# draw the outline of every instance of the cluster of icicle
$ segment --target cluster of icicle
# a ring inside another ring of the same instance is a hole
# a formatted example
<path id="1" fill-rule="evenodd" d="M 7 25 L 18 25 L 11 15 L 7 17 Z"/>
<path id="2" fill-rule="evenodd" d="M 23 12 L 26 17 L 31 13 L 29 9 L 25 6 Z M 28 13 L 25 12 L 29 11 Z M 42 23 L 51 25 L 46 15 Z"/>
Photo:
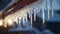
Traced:
<path id="1" fill-rule="evenodd" d="M 39 1 L 38 4 L 36 4 L 36 6 L 34 6 L 34 5 L 30 6 L 28 8 L 30 8 L 30 9 L 26 9 L 29 10 L 26 12 L 27 13 L 29 14 L 29 18 L 30 18 L 31 26 L 32 27 L 32 23 L 34 23 L 32 22 L 34 20 L 34 21 L 36 21 L 36 14 L 40 12 L 41 9 L 42 9 L 42 20 L 43 20 L 43 25 L 45 23 L 45 11 L 44 11 L 44 3 L 41 4 L 39 4 Z M 46 0 L 46 7 L 48 12 L 48 19 L 50 19 L 50 10 L 52 11 L 52 18 L 54 14 L 54 10 L 53 10 L 53 0 Z M 32 18 L 32 16 L 34 14 L 34 19 Z M 23 18 L 23 24 L 25 24 L 24 22 L 25 22 Z M 27 21 L 27 18 L 26 18 L 26 21 Z M 41 8 L 40 6 L 42 6 Z M 50 9 L 51 6 L 51 9 Z M 50 3 L 50 5 L 49 4 Z M 26 16 L 26 17 L 28 17 Z M 39 4 L 39 5 L 38 4 Z M 32 20 L 33 19 L 33 20 Z"/>
<path id="2" fill-rule="evenodd" d="M 32 4 L 32 5 L 29 5 L 27 8 L 26 7 L 23 9 L 22 10 L 17 10 L 18 12 L 14 13 L 19 15 L 17 15 L 18 17 L 15 16 L 14 19 L 12 18 L 13 20 L 17 21 L 17 20 L 14 20 L 19 18 L 20 21 L 19 21 L 19 23 L 21 22 L 21 18 L 23 22 L 23 25 L 25 25 L 25 22 L 27 22 L 29 20 L 27 19 L 27 14 L 29 14 L 30 22 L 31 22 L 31 27 L 32 27 L 32 15 L 34 14 L 34 19 L 33 20 L 35 21 L 36 20 L 36 14 L 39 13 L 42 8 L 42 20 L 43 20 L 43 25 L 45 23 L 45 11 L 44 11 L 44 3 L 41 4 L 40 1 L 38 1 L 35 3 Z M 46 7 L 48 12 L 47 14 L 48 14 L 48 19 L 50 19 L 50 7 L 51 7 L 51 11 L 52 11 L 52 17 L 54 15 L 54 10 L 53 10 L 53 0 L 46 0 Z M 14 15 L 11 14 L 12 17 L 14 16 Z M 49 3 L 51 4 L 49 5 Z M 43 6 L 41 7 L 41 6 Z M 10 17 L 9 17 L 10 18 Z M 15 17 L 16 17 L 16 18 Z M 7 19 L 8 19 L 8 18 Z"/>

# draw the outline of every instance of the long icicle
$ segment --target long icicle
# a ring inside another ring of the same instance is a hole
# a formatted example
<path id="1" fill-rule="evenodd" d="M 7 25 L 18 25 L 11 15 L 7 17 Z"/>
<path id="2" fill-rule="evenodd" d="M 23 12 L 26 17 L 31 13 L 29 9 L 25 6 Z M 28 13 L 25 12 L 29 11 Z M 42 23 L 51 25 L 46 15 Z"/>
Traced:
<path id="1" fill-rule="evenodd" d="M 27 18 L 27 14 L 26 16 L 26 24 L 28 20 Z"/>
<path id="2" fill-rule="evenodd" d="M 25 22 L 27 23 L 28 20 L 27 17 L 28 12 L 26 10 L 26 15 L 25 15 L 26 17 L 25 20 L 26 18 Z"/>
<path id="3" fill-rule="evenodd" d="M 49 0 L 50 2 L 51 9 L 52 13 L 52 18 L 54 16 L 53 5 L 53 0 Z"/>
<path id="4" fill-rule="evenodd" d="M 36 19 L 36 10 L 38 10 L 34 8 L 34 22 Z"/>
<path id="5" fill-rule="evenodd" d="M 54 12 L 53 5 L 53 0 L 52 2 L 52 18 L 54 16 Z"/>
<path id="6" fill-rule="evenodd" d="M 42 17 L 43 21 L 43 25 L 45 23 L 45 19 L 44 8 L 44 4 L 42 4 L 42 15 L 43 19 Z"/>
<path id="7" fill-rule="evenodd" d="M 50 10 L 48 5 L 48 19 L 50 19 Z"/>
<path id="8" fill-rule="evenodd" d="M 46 0 L 46 7 L 48 11 L 48 19 L 50 19 L 50 12 L 49 14 L 50 9 L 48 1 L 50 0 Z"/>
<path id="9" fill-rule="evenodd" d="M 32 10 L 31 13 L 31 19 L 30 17 L 31 25 L 31 29 L 32 27 Z"/>

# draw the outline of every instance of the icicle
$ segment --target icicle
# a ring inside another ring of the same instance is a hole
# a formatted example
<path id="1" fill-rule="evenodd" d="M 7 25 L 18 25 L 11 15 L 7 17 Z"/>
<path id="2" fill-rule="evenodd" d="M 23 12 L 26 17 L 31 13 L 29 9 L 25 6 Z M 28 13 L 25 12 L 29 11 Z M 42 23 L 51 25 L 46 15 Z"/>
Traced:
<path id="1" fill-rule="evenodd" d="M 42 17 L 43 23 L 44 25 L 45 22 L 45 18 L 44 9 L 44 5 L 42 5 L 42 15 L 43 19 Z"/>
<path id="2" fill-rule="evenodd" d="M 50 0 L 46 0 L 46 7 L 48 11 L 48 20 L 50 17 L 49 8 L 50 10 L 49 5 L 48 1 Z"/>
<path id="3" fill-rule="evenodd" d="M 31 17 L 31 29 L 32 27 L 32 15 Z"/>
<path id="4" fill-rule="evenodd" d="M 45 20 L 44 9 L 42 9 L 42 13 L 43 19 L 43 23 L 45 23 Z"/>
<path id="5" fill-rule="evenodd" d="M 54 14 L 53 7 L 53 0 L 49 0 L 50 2 L 50 4 L 52 12 L 52 18 Z"/>
<path id="6" fill-rule="evenodd" d="M 27 19 L 27 14 L 26 17 L 26 24 L 28 20 Z"/>
<path id="7" fill-rule="evenodd" d="M 31 19 L 30 17 L 31 25 L 31 29 L 32 27 L 32 10 L 31 13 Z"/>
<path id="8" fill-rule="evenodd" d="M 31 11 L 30 11 L 30 8 L 29 11 L 27 11 L 28 14 L 30 19 L 30 13 Z M 28 9 L 27 9 L 28 10 Z"/>
<path id="9" fill-rule="evenodd" d="M 48 19 L 50 19 L 50 15 L 49 11 L 50 9 L 48 5 Z"/>
<path id="10" fill-rule="evenodd" d="M 36 19 L 36 15 L 39 11 L 39 7 L 35 6 L 34 9 L 34 22 Z"/>
<path id="11" fill-rule="evenodd" d="M 34 22 L 36 19 L 36 10 L 38 9 L 34 9 Z"/>
<path id="12" fill-rule="evenodd" d="M 36 12 L 34 10 L 34 22 L 36 19 Z"/>
<path id="13" fill-rule="evenodd" d="M 23 16 L 23 26 L 25 26 L 25 18 Z"/>

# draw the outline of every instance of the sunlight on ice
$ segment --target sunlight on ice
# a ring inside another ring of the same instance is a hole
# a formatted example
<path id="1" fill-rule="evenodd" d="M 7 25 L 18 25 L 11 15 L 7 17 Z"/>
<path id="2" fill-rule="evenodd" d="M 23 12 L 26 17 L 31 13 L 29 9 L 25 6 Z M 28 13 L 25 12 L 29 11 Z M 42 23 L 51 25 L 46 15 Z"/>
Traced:
<path id="1" fill-rule="evenodd" d="M 1 19 L 0 21 L 0 26 L 4 25 L 3 24 L 3 21 Z"/>

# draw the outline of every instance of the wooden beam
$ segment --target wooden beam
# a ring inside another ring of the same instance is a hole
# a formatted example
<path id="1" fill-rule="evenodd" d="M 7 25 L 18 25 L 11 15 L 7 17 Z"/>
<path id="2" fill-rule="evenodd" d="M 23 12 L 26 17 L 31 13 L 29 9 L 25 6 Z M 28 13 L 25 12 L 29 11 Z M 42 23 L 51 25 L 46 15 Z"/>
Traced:
<path id="1" fill-rule="evenodd" d="M 13 6 L 4 11 L 2 14 L 4 19 L 4 17 L 9 15 L 24 7 L 27 5 L 32 4 L 34 2 L 38 0 L 23 0 L 21 2 L 20 1 L 12 6 Z M 11 11 L 8 10 L 12 9 Z M 13 8 L 13 9 L 12 8 Z"/>

